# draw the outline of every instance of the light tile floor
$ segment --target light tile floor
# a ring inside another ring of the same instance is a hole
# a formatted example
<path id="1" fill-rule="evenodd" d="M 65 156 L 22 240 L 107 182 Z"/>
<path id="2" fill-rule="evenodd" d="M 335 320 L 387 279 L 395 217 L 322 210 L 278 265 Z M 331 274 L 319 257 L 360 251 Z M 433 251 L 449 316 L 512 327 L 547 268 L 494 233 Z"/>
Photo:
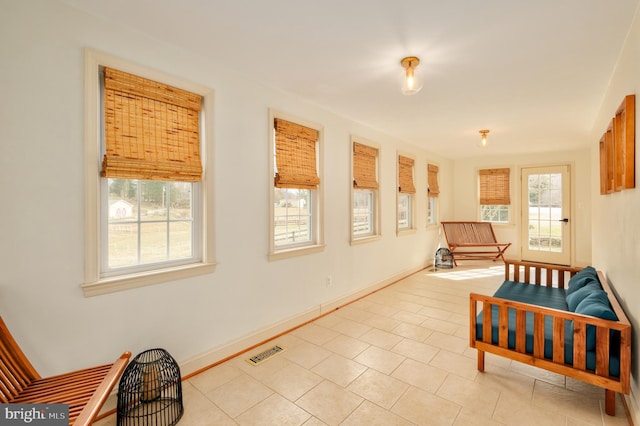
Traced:
<path id="1" fill-rule="evenodd" d="M 477 371 L 475 350 L 468 347 L 468 296 L 470 292 L 492 294 L 502 281 L 504 266 L 481 262 L 452 269 L 422 271 L 229 361 L 214 367 L 185 381 L 183 387 L 185 412 L 180 425 L 468 425 L 628 425 L 622 401 L 617 395 L 616 417 L 604 415 L 604 391 L 599 388 L 502 358 L 487 354 L 485 374 Z M 286 349 L 255 367 L 245 359 L 276 344 Z M 112 415 L 96 423 L 97 426 L 116 425 L 116 416 Z"/>

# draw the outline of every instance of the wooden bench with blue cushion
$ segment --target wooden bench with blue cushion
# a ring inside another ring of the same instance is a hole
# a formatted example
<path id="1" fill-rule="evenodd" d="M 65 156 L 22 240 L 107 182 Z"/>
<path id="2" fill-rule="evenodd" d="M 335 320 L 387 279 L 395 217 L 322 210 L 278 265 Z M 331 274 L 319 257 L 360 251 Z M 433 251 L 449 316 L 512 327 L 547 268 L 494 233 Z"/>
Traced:
<path id="1" fill-rule="evenodd" d="M 484 371 L 484 353 L 488 352 L 551 371 L 601 387 L 605 389 L 605 411 L 610 415 L 615 415 L 615 392 L 628 394 L 630 389 L 631 337 L 631 325 L 603 274 L 592 267 L 579 268 L 506 260 L 505 265 L 505 281 L 493 296 L 470 294 L 470 346 L 477 349 L 478 371 Z"/>

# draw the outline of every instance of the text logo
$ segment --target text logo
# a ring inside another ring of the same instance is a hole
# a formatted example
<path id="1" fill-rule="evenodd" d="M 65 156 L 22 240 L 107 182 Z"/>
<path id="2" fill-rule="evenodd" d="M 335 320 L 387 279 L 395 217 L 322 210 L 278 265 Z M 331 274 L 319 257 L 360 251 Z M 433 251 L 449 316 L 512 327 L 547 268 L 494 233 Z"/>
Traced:
<path id="1" fill-rule="evenodd" d="M 0 425 L 26 425 L 49 426 L 55 426 L 68 425 L 69 413 L 69 404 L 2 404 L 0 411 Z"/>

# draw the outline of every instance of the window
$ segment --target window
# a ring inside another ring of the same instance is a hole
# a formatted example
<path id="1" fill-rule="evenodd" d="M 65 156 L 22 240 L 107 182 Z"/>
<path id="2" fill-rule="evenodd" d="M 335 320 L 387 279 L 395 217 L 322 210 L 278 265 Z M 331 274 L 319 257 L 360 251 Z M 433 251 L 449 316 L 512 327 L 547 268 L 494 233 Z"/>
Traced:
<path id="1" fill-rule="evenodd" d="M 414 229 L 414 221 L 413 217 L 415 188 L 413 179 L 414 159 L 403 155 L 398 155 L 398 192 L 397 201 L 397 231 L 400 232 Z"/>
<path id="2" fill-rule="evenodd" d="M 494 169 L 484 169 L 479 171 L 480 216 L 481 221 L 497 223 L 510 223 L 510 168 L 496 168 Z"/>
<path id="3" fill-rule="evenodd" d="M 194 229 L 199 221 L 194 218 L 194 200 L 192 194 L 194 184 L 189 182 L 124 179 L 107 178 L 102 181 L 108 195 L 101 200 L 101 205 L 109 206 L 106 220 L 106 230 L 102 233 L 105 253 L 102 266 L 103 276 L 112 276 L 121 274 L 123 270 L 142 271 L 152 269 L 160 263 L 191 263 L 200 251 L 200 240 L 194 238 Z"/>
<path id="4" fill-rule="evenodd" d="M 307 123 L 301 125 L 299 120 L 272 111 L 271 118 L 273 130 L 271 170 L 273 182 L 273 188 L 271 196 L 271 237 L 270 258 L 273 259 L 322 250 L 321 201 L 320 178 L 318 172 L 320 168 L 320 150 L 321 130 L 319 126 Z"/>
<path id="5" fill-rule="evenodd" d="M 86 296 L 91 296 L 214 271 L 212 236 L 204 232 L 212 223 L 205 189 L 211 184 L 205 172 L 209 163 L 204 132 L 211 118 L 206 112 L 212 101 L 210 90 L 166 76 L 106 55 L 87 50 L 85 69 L 87 92 L 85 164 L 86 176 L 85 192 L 87 217 L 85 221 L 86 233 L 86 275 L 83 289 Z"/>
<path id="6" fill-rule="evenodd" d="M 352 141 L 353 148 L 352 163 L 353 184 L 352 195 L 352 230 L 351 241 L 363 241 L 379 235 L 379 195 L 378 172 L 378 148 L 358 142 Z"/>
<path id="7" fill-rule="evenodd" d="M 437 225 L 437 213 L 439 190 L 438 177 L 439 167 L 432 164 L 427 164 L 428 176 L 428 187 L 427 220 L 427 225 Z"/>

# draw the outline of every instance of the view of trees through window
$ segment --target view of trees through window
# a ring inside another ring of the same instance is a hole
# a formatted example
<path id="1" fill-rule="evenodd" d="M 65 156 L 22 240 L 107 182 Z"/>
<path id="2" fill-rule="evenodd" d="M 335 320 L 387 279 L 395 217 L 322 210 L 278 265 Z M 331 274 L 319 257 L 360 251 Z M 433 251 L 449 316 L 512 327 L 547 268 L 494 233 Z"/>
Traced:
<path id="1" fill-rule="evenodd" d="M 192 182 L 169 182 L 148 180 L 108 179 L 108 268 L 125 267 L 158 262 L 191 258 L 193 254 L 193 229 Z"/>
<path id="2" fill-rule="evenodd" d="M 481 221 L 487 222 L 500 223 L 509 223 L 509 205 L 480 205 L 480 213 Z"/>

